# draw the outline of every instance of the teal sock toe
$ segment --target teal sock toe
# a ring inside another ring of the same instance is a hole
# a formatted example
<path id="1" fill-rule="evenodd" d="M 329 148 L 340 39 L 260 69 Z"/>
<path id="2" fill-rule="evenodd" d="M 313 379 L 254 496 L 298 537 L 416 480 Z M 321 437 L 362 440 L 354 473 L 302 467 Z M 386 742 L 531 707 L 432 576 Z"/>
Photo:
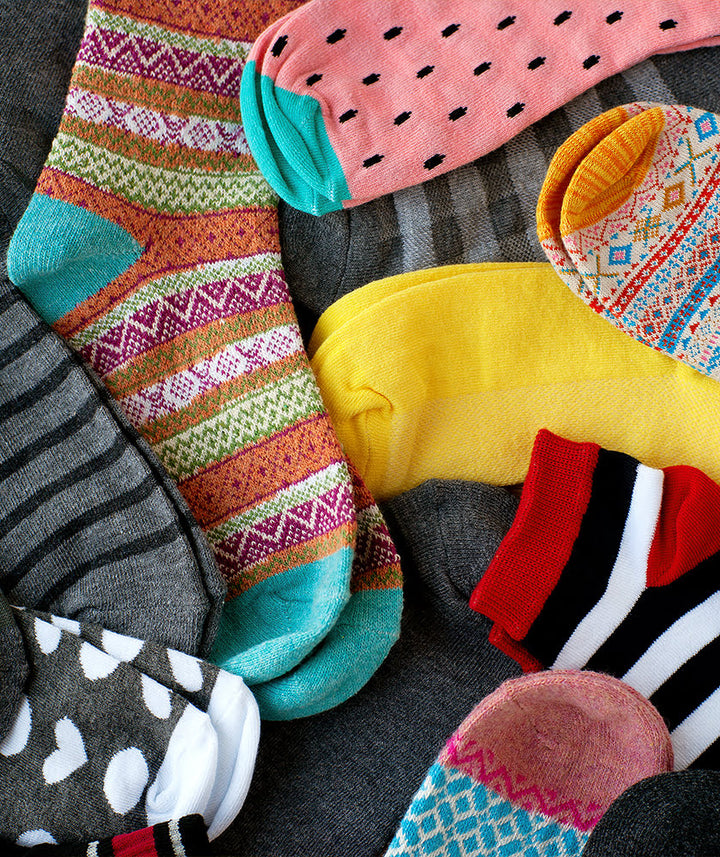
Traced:
<path id="1" fill-rule="evenodd" d="M 296 567 L 266 579 L 225 604 L 219 629 L 210 659 L 224 669 L 241 676 L 249 686 L 274 679 L 292 670 L 308 655 L 329 632 L 341 615 L 349 596 L 349 583 L 353 551 L 345 547 L 324 559 Z"/>
<path id="2" fill-rule="evenodd" d="M 137 261 L 144 249 L 129 233 L 113 222 L 76 205 L 35 193 L 12 238 L 8 251 L 7 266 L 9 278 L 25 295 L 41 317 L 52 324 L 116 278 Z"/>
<path id="3" fill-rule="evenodd" d="M 271 78 L 257 73 L 255 61 L 251 61 L 245 66 L 241 83 L 241 108 L 246 136 L 253 155 L 261 171 L 274 190 L 286 201 L 300 210 L 319 215 L 342 208 L 342 202 L 351 196 L 339 161 L 333 149 L 325 128 L 320 103 L 311 96 L 302 96 L 276 86 Z"/>
<path id="4" fill-rule="evenodd" d="M 372 589 L 354 593 L 334 627 L 314 652 L 303 663 L 290 673 L 275 680 L 252 687 L 262 718 L 269 720 L 286 720 L 314 715 L 334 707 L 347 700 L 364 686 L 384 660 L 393 644 L 399 637 L 402 608 L 402 589 Z"/>

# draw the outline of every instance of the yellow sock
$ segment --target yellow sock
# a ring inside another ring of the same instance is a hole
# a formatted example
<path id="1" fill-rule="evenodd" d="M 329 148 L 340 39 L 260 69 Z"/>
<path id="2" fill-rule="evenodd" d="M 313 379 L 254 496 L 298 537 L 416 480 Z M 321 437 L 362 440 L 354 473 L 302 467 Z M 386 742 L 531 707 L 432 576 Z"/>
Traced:
<path id="1" fill-rule="evenodd" d="M 340 440 L 376 499 L 385 500 L 432 478 L 458 478 L 505 485 L 525 480 L 534 436 L 543 427 L 573 441 L 589 441 L 629 454 L 654 468 L 685 463 L 699 468 L 720 482 L 720 384 L 685 365 L 628 337 L 576 299 L 548 263 L 490 263 L 430 269 L 373 282 L 343 297 L 322 315 L 310 341 L 311 364 Z"/>

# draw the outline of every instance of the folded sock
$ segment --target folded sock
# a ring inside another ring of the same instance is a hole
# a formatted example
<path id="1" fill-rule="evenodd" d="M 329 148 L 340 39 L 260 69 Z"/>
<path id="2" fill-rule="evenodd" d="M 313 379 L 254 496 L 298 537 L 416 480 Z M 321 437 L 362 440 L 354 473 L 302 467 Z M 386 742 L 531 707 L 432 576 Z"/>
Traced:
<path id="1" fill-rule="evenodd" d="M 212 658 L 253 685 L 268 684 L 302 665 L 292 693 L 278 694 L 262 713 L 277 718 L 312 712 L 352 695 L 383 658 L 397 633 L 401 608 L 398 560 L 379 514 L 360 514 L 354 503 L 355 487 L 307 362 L 280 265 L 274 196 L 247 153 L 237 96 L 248 43 L 271 14 L 286 12 L 295 3 L 225 2 L 199 11 L 191 0 L 167 7 L 117 0 L 91 3 L 61 126 L 33 197 L 10 246 L 7 269 L 38 310 L 94 368 L 173 477 L 208 538 L 229 588 Z M 321 644 L 346 608 L 351 613 L 339 643 L 333 642 L 331 661 L 336 680 L 330 694 L 315 679 L 311 663 L 324 656 Z M 367 652 L 364 627 L 356 622 L 358 588 L 375 625 L 374 648 Z M 374 566 L 353 566 L 354 544 L 365 539 L 382 548 L 364 555 Z"/>
<path id="2" fill-rule="evenodd" d="M 161 684 L 68 631 L 25 610 L 16 610 L 16 618 L 24 639 L 32 672 L 13 728 L 0 745 L 0 781 L 3 794 L 14 796 L 0 806 L 0 825 L 4 836 L 21 845 L 74 842 L 107 837 L 206 810 L 216 775 L 218 760 L 218 739 L 209 716 Z"/>
<path id="3" fill-rule="evenodd" d="M 473 711 L 450 738 L 419 789 L 385 857 L 477 854 L 498 855 L 579 855 L 591 831 L 615 798 L 640 779 L 672 768 L 672 750 L 665 725 L 652 705 L 628 686 L 604 674 L 566 670 L 511 679 L 486 698 Z"/>
<path id="4" fill-rule="evenodd" d="M 316 215 L 378 197 L 466 163 L 498 147 L 529 125 L 606 77 L 657 53 L 714 43 L 719 27 L 714 0 L 624 2 L 622 10 L 598 8 L 594 0 L 576 0 L 571 10 L 550 11 L 529 2 L 511 5 L 498 0 L 479 8 L 473 0 L 457 0 L 449 11 L 445 3 L 411 0 L 398 9 L 380 0 L 370 0 L 360 9 L 344 0 L 316 0 L 276 21 L 255 41 L 244 73 L 241 100 L 248 141 L 261 169 L 279 195 L 296 207 Z"/>
<path id="5" fill-rule="evenodd" d="M 4 853 L 10 857 L 101 857 L 176 857 L 204 857 L 211 852 L 204 820 L 200 814 L 194 814 L 154 825 L 152 827 L 117 835 L 109 839 L 97 840 L 84 844 L 72 843 L 65 845 L 42 844 L 31 847 L 24 847 L 8 842 L 2 842 Z"/>
<path id="6" fill-rule="evenodd" d="M 714 664 L 720 650 L 720 578 L 720 487 L 699 470 L 683 465 L 652 469 L 627 455 L 602 449 L 595 443 L 573 443 L 544 430 L 538 434 L 519 510 L 511 529 L 471 598 L 471 606 L 496 622 L 490 639 L 527 668 L 589 668 L 617 676 L 650 699 L 666 720 L 673 739 L 676 767 L 720 768 L 720 691 Z"/>
<path id="7" fill-rule="evenodd" d="M 694 108 L 636 103 L 602 113 L 570 137 L 553 158 L 538 203 L 538 232 L 547 256 L 571 289 L 603 317 L 644 344 L 665 352 L 715 379 L 720 379 L 720 343 L 718 339 L 720 285 L 720 215 L 716 201 L 720 180 L 720 115 Z"/>
<path id="8" fill-rule="evenodd" d="M 548 263 L 449 266 L 376 281 L 344 297 L 323 313 L 310 342 L 311 362 L 338 435 L 373 495 L 383 501 L 430 478 L 460 478 L 507 486 L 524 481 L 535 435 L 542 426 L 574 439 L 592 438 L 660 467 L 683 460 L 720 479 L 715 443 L 720 437 L 716 414 L 720 405 L 720 389 L 713 381 L 625 336 L 577 302 Z M 642 421 L 627 415 L 642 413 Z"/>
<path id="9" fill-rule="evenodd" d="M 646 779 L 632 786 L 615 801 L 592 833 L 583 851 L 583 857 L 638 857 L 687 857 L 691 855 L 715 855 L 720 853 L 720 772 L 696 770 L 661 774 Z"/>
<path id="10" fill-rule="evenodd" d="M 71 621 L 35 611 L 26 611 L 31 615 L 77 636 L 121 662 L 126 663 L 148 678 L 184 698 L 200 711 L 207 714 L 217 738 L 217 765 L 212 790 L 203 814 L 209 825 L 207 835 L 212 840 L 225 830 L 238 813 L 246 797 L 254 767 L 259 737 L 260 725 L 257 704 L 252 694 L 240 677 L 220 669 L 211 663 L 168 648 L 150 640 L 144 640 L 119 634 L 90 623 Z"/>
<path id="11" fill-rule="evenodd" d="M 24 688 L 28 678 L 29 670 L 24 644 L 12 610 L 4 596 L 0 591 L 0 741 L 2 741 L 11 729 L 22 702 Z"/>

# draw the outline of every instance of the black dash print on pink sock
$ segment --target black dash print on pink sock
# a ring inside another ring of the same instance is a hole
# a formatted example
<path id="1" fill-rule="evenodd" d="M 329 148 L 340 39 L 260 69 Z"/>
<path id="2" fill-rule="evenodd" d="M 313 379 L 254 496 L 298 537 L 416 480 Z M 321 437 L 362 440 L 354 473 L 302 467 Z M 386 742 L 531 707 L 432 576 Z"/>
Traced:
<path id="1" fill-rule="evenodd" d="M 614 12 L 607 16 L 606 23 L 611 25 L 621 20 L 624 13 L 618 10 Z"/>
<path id="2" fill-rule="evenodd" d="M 554 25 L 558 26 L 569 20 L 572 15 L 571 11 L 566 10 L 559 14 L 554 20 Z"/>
<path id="3" fill-rule="evenodd" d="M 390 29 L 383 34 L 384 40 L 390 40 L 398 36 L 403 31 L 403 27 L 397 26 Z"/>
<path id="4" fill-rule="evenodd" d="M 339 117 L 339 123 L 343 123 L 355 117 L 358 113 L 357 109 L 349 109 Z"/>
<path id="5" fill-rule="evenodd" d="M 342 28 L 338 28 L 327 37 L 326 41 L 330 44 L 336 43 L 344 38 L 346 34 L 346 29 Z"/>
<path id="6" fill-rule="evenodd" d="M 441 31 L 441 35 L 446 38 L 455 33 L 460 28 L 460 24 L 451 24 Z"/>
<path id="7" fill-rule="evenodd" d="M 435 66 L 433 65 L 429 65 L 424 67 L 417 72 L 417 78 L 423 78 L 430 74 L 434 70 Z"/>
<path id="8" fill-rule="evenodd" d="M 412 111 L 405 111 L 394 118 L 394 124 L 399 125 L 405 122 L 411 115 Z"/>
<path id="9" fill-rule="evenodd" d="M 518 102 L 508 109 L 506 114 L 508 118 L 512 118 L 520 113 L 524 110 L 525 103 Z"/>
<path id="10" fill-rule="evenodd" d="M 466 115 L 468 108 L 466 107 L 459 107 L 449 112 L 449 120 L 454 121 Z"/>
<path id="11" fill-rule="evenodd" d="M 591 68 L 600 62 L 600 55 L 591 55 L 583 61 L 583 66 L 586 70 Z"/>
<path id="12" fill-rule="evenodd" d="M 424 162 L 424 168 L 430 170 L 440 165 L 446 156 L 445 154 L 435 154 Z"/>
<path id="13" fill-rule="evenodd" d="M 507 17 L 498 23 L 497 28 L 498 30 L 502 30 L 512 25 L 516 21 L 516 16 L 512 15 Z"/>
<path id="14" fill-rule="evenodd" d="M 271 52 L 275 57 L 279 57 L 286 46 L 288 42 L 288 35 L 283 35 L 276 40 L 272 47 Z"/>
<path id="15" fill-rule="evenodd" d="M 324 75 L 316 73 L 307 78 L 306 83 L 309 87 L 313 85 L 321 80 Z"/>
<path id="16" fill-rule="evenodd" d="M 374 73 L 369 75 L 362 79 L 362 83 L 367 86 L 372 84 L 376 82 L 380 79 L 380 73 Z"/>
<path id="17" fill-rule="evenodd" d="M 672 29 L 676 27 L 678 22 L 672 19 L 668 19 L 663 21 L 658 25 L 661 30 L 667 30 Z"/>
<path id="18" fill-rule="evenodd" d="M 473 72 L 476 76 L 481 74 L 488 70 L 491 67 L 492 63 L 488 61 L 489 62 L 484 62 L 479 65 L 475 68 Z"/>
<path id="19" fill-rule="evenodd" d="M 534 70 L 543 65 L 545 62 L 546 57 L 542 56 L 539 56 L 529 62 L 527 67 L 531 70 Z"/>
<path id="20" fill-rule="evenodd" d="M 381 154 L 376 154 L 363 161 L 363 167 L 368 168 L 380 162 L 385 156 Z"/>

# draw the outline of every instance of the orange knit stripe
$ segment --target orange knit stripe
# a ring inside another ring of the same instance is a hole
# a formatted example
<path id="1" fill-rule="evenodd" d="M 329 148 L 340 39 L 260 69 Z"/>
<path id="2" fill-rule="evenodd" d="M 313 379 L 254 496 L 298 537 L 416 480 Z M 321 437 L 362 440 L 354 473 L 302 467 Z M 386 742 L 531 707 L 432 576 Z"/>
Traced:
<path id="1" fill-rule="evenodd" d="M 374 567 L 369 566 L 359 570 L 354 567 L 350 583 L 351 594 L 362 591 L 396 589 L 401 588 L 403 580 L 399 563 L 393 563 L 384 566 Z"/>

